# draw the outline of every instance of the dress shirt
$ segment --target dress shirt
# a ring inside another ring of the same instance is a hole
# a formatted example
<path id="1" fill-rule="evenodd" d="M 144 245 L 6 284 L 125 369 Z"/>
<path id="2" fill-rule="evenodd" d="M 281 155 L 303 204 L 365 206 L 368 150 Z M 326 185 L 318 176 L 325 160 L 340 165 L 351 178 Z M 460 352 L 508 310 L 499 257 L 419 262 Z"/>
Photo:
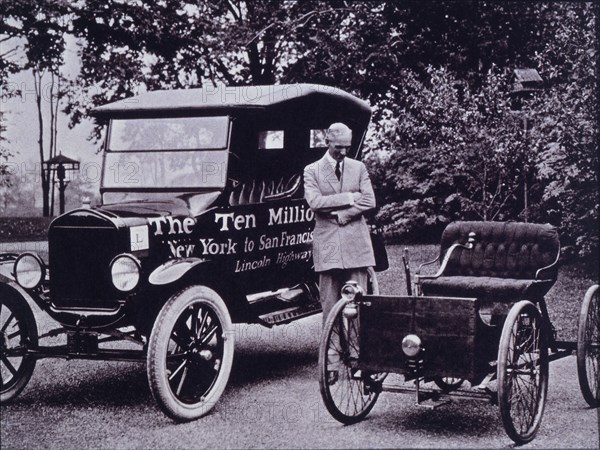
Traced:
<path id="1" fill-rule="evenodd" d="M 337 165 L 338 161 L 337 161 L 327 152 L 325 156 L 326 156 L 326 158 L 331 165 L 333 173 L 335 173 L 335 169 Z M 345 159 L 340 162 L 340 173 L 343 174 L 344 161 Z M 341 182 L 341 178 L 340 176 L 340 180 Z"/>

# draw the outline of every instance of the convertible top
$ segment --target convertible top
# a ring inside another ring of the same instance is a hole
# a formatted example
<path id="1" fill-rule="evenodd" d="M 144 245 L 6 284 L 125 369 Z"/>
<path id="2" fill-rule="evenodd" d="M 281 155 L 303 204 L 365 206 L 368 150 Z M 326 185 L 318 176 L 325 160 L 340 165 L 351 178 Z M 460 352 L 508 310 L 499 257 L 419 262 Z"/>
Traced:
<path id="1" fill-rule="evenodd" d="M 315 84 L 284 84 L 278 85 L 244 86 L 232 87 L 222 86 L 188 89 L 152 91 L 97 107 L 92 111 L 92 115 L 103 118 L 149 116 L 204 114 L 226 110 L 261 110 L 273 108 L 293 108 L 307 104 L 318 105 L 326 103 L 332 107 L 344 109 L 369 120 L 371 109 L 368 103 L 338 88 Z"/>

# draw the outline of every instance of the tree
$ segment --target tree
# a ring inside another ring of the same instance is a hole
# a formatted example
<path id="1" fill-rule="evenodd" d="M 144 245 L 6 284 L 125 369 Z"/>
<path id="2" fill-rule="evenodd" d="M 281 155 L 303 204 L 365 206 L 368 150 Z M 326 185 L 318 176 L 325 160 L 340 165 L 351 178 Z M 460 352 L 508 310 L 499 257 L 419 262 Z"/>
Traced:
<path id="1" fill-rule="evenodd" d="M 342 8 L 332 4 L 316 1 L 264 1 L 250 2 L 237 0 L 205 1 L 168 0 L 138 3 L 98 0 L 87 0 L 73 6 L 72 33 L 81 38 L 82 72 L 78 82 L 83 85 L 85 101 L 73 100 L 68 109 L 75 124 L 94 106 L 130 96 L 142 90 L 206 86 L 251 84 L 255 85 L 272 84 L 281 79 L 287 67 L 299 58 L 305 47 L 297 38 L 301 32 L 321 18 L 333 15 Z"/>
<path id="2" fill-rule="evenodd" d="M 598 6 L 591 3 L 553 3 L 543 6 L 542 11 L 548 25 L 544 48 L 537 56 L 539 67 L 544 68 L 543 76 L 547 78 L 547 88 L 543 95 L 530 107 L 538 124 L 533 130 L 532 143 L 539 155 L 535 165 L 540 181 L 541 207 L 537 212 L 538 220 L 547 220 L 560 224 L 565 252 L 589 261 L 589 267 L 598 268 L 599 223 L 598 218 L 599 200 L 598 157 L 598 104 L 597 63 L 598 47 L 597 32 Z"/>
<path id="3" fill-rule="evenodd" d="M 10 176 L 10 184 L 0 185 L 0 210 L 7 216 L 13 215 L 21 217 L 28 216 L 39 215 L 39 208 L 35 208 L 34 184 L 31 179 L 33 174 L 27 174 L 16 171 L 11 171 Z"/>
<path id="4" fill-rule="evenodd" d="M 15 71 L 20 70 L 31 70 L 33 77 L 38 118 L 38 135 L 41 188 L 42 186 L 43 214 L 46 217 L 50 215 L 50 193 L 51 181 L 43 166 L 43 162 L 56 154 L 56 122 L 60 97 L 60 74 L 59 69 L 63 62 L 63 55 L 65 47 L 64 36 L 67 30 L 68 2 L 61 0 L 45 0 L 41 1 L 24 0 L 16 2 L 4 2 L 5 14 L 11 20 L 4 22 L 1 30 L 5 39 L 20 39 L 23 43 L 25 57 L 23 66 L 15 63 L 10 66 L 5 66 L 5 70 Z M 49 115 L 49 123 L 45 123 L 45 115 Z M 44 141 L 49 134 L 49 142 Z"/>
<path id="5" fill-rule="evenodd" d="M 429 79 L 423 83 L 414 73 L 406 72 L 404 85 L 397 98 L 390 98 L 378 127 L 376 142 L 387 142 L 391 149 L 384 158 L 378 151 L 368 158 L 368 163 L 374 174 L 374 183 L 378 188 L 381 204 L 385 205 L 379 214 L 389 231 L 407 236 L 418 233 L 426 235 L 437 232 L 448 222 L 455 219 L 498 220 L 518 219 L 521 206 L 516 192 L 520 185 L 528 156 L 520 142 L 515 120 L 512 116 L 508 98 L 502 88 L 508 84 L 508 76 L 491 70 L 480 88 L 471 92 L 446 69 L 428 68 Z"/>
<path id="6" fill-rule="evenodd" d="M 67 110 L 76 124 L 92 107 L 149 89 L 309 81 L 339 87 L 368 100 L 374 108 L 370 162 L 375 185 L 386 207 L 381 212 L 391 230 L 418 235 L 425 227 L 438 228 L 450 220 L 461 218 L 498 220 L 530 218 L 560 224 L 564 240 L 582 256 L 597 250 L 597 125 L 594 120 L 597 106 L 595 25 L 599 9 L 591 3 L 565 2 L 393 1 L 326 1 L 160 0 L 156 2 L 126 2 L 119 0 L 83 0 L 70 4 L 46 0 L 39 5 L 29 1 L 9 3 L 9 16 L 18 18 L 0 25 L 0 30 L 12 32 L 13 23 L 22 24 L 16 32 L 25 38 L 31 65 L 48 71 L 60 59 L 62 44 L 55 30 L 66 31 L 78 37 L 82 62 L 81 77 L 70 84 Z M 510 72 L 519 67 L 535 67 L 548 82 L 548 91 L 527 105 L 535 120 L 527 135 L 511 114 L 507 99 Z M 525 209 L 522 192 L 525 181 L 534 206 Z M 65 29 L 61 17 L 70 18 Z"/>

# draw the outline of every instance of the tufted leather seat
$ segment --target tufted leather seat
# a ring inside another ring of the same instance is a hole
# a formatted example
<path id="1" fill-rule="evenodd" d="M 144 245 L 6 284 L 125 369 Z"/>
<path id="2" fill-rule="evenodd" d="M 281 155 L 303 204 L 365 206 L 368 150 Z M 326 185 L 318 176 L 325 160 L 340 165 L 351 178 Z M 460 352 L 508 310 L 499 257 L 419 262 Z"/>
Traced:
<path id="1" fill-rule="evenodd" d="M 557 276 L 557 261 L 560 250 L 560 244 L 556 228 L 548 224 L 539 224 L 508 222 L 454 222 L 447 226 L 442 235 L 440 254 L 442 259 L 449 248 L 456 243 L 467 243 L 470 231 L 475 233 L 475 240 L 472 250 L 461 247 L 455 248 L 443 272 L 434 277 L 421 277 L 420 281 L 422 293 L 428 295 L 470 297 L 498 301 L 542 298 L 555 283 Z"/>
<path id="2" fill-rule="evenodd" d="M 296 174 L 289 177 L 284 176 L 277 179 L 254 179 L 244 183 L 239 184 L 230 194 L 229 201 L 231 206 L 261 203 L 268 200 L 268 196 L 284 195 L 288 192 L 290 196 L 296 192 L 300 185 L 301 178 L 301 174 Z"/>

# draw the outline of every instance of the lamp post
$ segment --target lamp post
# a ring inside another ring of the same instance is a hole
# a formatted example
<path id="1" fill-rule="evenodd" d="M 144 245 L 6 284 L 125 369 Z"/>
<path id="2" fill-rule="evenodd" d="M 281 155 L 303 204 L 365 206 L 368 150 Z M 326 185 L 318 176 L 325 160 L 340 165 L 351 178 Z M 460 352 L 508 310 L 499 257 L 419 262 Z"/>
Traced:
<path id="1" fill-rule="evenodd" d="M 528 153 L 529 149 L 529 132 L 530 126 L 528 112 L 523 106 L 526 100 L 531 98 L 535 93 L 543 90 L 543 81 L 536 69 L 529 68 L 513 69 L 512 86 L 509 94 L 511 99 L 511 108 L 516 116 L 521 117 L 523 126 L 525 152 Z M 528 223 L 529 217 L 529 193 L 528 178 L 530 169 L 528 161 L 526 159 L 524 168 L 523 185 L 524 213 L 524 221 Z"/>
<path id="2" fill-rule="evenodd" d="M 66 179 L 67 177 L 66 171 L 78 171 L 80 162 L 64 156 L 61 152 L 60 154 L 44 162 L 44 169 L 46 172 L 49 180 L 52 172 L 55 172 L 56 178 L 58 179 L 59 191 L 59 202 L 60 214 L 63 214 L 65 209 L 65 199 L 64 192 L 70 181 Z"/>

